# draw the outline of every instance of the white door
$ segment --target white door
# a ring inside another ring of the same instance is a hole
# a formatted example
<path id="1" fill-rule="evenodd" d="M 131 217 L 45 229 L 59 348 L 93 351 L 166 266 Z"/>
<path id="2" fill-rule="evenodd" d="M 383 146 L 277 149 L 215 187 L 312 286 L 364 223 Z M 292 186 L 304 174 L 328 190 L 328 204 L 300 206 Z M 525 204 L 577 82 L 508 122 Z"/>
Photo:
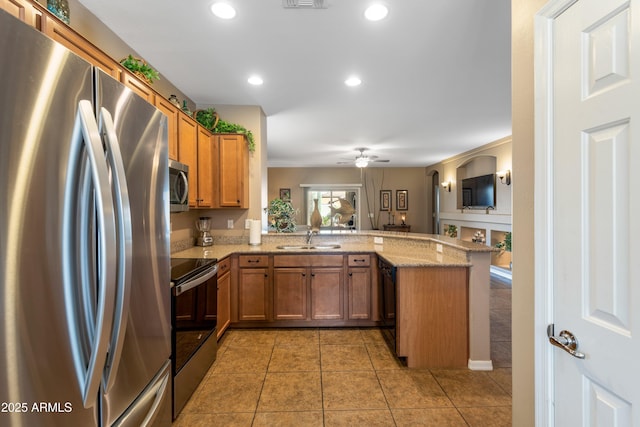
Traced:
<path id="1" fill-rule="evenodd" d="M 537 377 L 537 413 L 539 425 L 572 426 L 640 426 L 640 242 L 640 58 L 640 0 L 561 0 L 550 2 L 536 18 L 536 173 L 536 327 L 536 367 L 543 374 Z M 577 340 L 576 352 L 585 354 L 583 360 L 552 344 L 545 329 L 547 324 L 555 324 L 553 336 L 562 343 L 570 345 L 568 333 L 561 336 L 562 329 L 572 333 Z"/>

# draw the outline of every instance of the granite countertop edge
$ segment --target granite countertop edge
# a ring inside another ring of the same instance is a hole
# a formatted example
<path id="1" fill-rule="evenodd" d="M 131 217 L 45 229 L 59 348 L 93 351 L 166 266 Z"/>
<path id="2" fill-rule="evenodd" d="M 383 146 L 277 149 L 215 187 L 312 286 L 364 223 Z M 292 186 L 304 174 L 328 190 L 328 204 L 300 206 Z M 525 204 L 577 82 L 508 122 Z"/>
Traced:
<path id="1" fill-rule="evenodd" d="M 205 247 L 195 246 L 172 254 L 171 258 L 214 258 L 221 260 L 234 254 L 243 255 L 257 255 L 314 254 L 318 255 L 360 253 L 365 252 L 374 253 L 393 265 L 397 267 L 471 267 L 471 263 L 449 256 L 437 253 L 434 251 L 425 249 L 420 251 L 415 251 L 415 256 L 408 256 L 396 248 L 386 247 L 382 245 L 363 243 L 351 243 L 341 244 L 340 248 L 332 249 L 278 249 L 277 244 L 269 243 L 254 246 L 247 244 L 219 244 Z"/>

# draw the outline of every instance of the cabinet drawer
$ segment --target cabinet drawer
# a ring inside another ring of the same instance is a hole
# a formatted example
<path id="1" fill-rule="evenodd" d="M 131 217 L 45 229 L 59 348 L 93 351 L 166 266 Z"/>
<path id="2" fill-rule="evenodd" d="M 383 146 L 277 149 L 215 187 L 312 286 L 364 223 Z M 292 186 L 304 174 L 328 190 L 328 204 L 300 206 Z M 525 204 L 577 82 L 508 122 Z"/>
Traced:
<path id="1" fill-rule="evenodd" d="M 348 255 L 348 266 L 351 267 L 356 267 L 361 266 L 366 267 L 370 266 L 370 256 L 367 254 L 355 254 L 351 255 Z"/>
<path id="2" fill-rule="evenodd" d="M 239 258 L 239 267 L 243 268 L 250 267 L 268 267 L 268 255 L 240 255 Z"/>
<path id="3" fill-rule="evenodd" d="M 230 258 L 228 257 L 218 262 L 218 276 L 222 276 L 222 275 L 230 270 L 231 263 L 230 262 Z"/>
<path id="4" fill-rule="evenodd" d="M 274 263 L 274 267 L 343 267 L 343 255 L 276 255 L 273 257 Z"/>

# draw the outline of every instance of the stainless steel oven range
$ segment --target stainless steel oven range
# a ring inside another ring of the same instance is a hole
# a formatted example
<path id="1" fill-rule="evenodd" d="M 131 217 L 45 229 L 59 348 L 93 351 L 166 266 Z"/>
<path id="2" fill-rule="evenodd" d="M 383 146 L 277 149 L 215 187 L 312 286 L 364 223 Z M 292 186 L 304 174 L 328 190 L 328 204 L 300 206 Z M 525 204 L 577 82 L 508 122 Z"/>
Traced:
<path id="1" fill-rule="evenodd" d="M 173 418 L 176 418 L 216 358 L 217 348 L 217 259 L 183 259 L 173 258 L 171 262 L 171 283 L 172 297 L 171 301 L 172 323 L 172 366 L 174 379 L 173 384 Z"/>

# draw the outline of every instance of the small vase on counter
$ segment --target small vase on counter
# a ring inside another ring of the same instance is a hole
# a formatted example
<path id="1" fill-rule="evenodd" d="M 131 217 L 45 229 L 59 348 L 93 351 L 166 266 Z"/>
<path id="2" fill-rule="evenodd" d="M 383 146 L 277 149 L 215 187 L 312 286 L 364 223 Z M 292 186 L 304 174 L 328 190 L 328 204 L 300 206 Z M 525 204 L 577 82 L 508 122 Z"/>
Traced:
<path id="1" fill-rule="evenodd" d="M 314 209 L 311 216 L 310 222 L 312 231 L 319 231 L 322 224 L 322 217 L 319 211 L 318 204 L 318 199 L 314 199 Z"/>

